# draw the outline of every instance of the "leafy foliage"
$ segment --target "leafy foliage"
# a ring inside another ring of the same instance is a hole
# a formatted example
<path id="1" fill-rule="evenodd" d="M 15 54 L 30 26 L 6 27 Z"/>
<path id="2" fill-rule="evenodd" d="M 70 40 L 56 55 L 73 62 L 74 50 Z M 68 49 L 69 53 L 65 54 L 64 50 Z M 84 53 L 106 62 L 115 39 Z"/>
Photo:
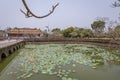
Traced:
<path id="1" fill-rule="evenodd" d="M 71 37 L 70 33 L 74 31 L 74 28 L 72 27 L 70 27 L 64 30 L 63 29 L 63 33 L 62 31 L 64 37 Z"/>
<path id="2" fill-rule="evenodd" d="M 116 26 L 114 31 L 116 35 L 116 37 L 120 37 L 120 25 L 119 25 L 117 26 Z"/>
<path id="3" fill-rule="evenodd" d="M 105 27 L 105 23 L 106 22 L 102 21 L 98 20 L 100 21 L 95 21 L 91 24 L 91 28 L 96 31 L 103 31 Z"/>
<path id="4" fill-rule="evenodd" d="M 60 32 L 61 31 L 60 28 L 55 28 L 51 31 L 54 32 Z"/>
<path id="5" fill-rule="evenodd" d="M 63 36 L 66 37 L 78 37 L 82 38 L 87 37 L 92 37 L 93 33 L 92 30 L 88 29 L 80 28 L 75 27 L 77 28 L 70 27 L 64 30 L 63 31 Z"/>

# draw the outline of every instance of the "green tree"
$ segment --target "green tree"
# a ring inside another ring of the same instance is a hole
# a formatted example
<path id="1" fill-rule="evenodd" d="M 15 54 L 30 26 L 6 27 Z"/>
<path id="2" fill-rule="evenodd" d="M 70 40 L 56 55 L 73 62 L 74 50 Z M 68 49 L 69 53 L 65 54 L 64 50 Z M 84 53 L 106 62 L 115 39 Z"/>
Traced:
<path id="1" fill-rule="evenodd" d="M 68 28 L 62 31 L 64 37 L 71 37 L 71 35 L 70 32 L 71 34 L 74 30 L 74 28 L 73 27 L 68 27 Z"/>
<path id="2" fill-rule="evenodd" d="M 77 28 L 76 30 L 77 34 L 77 38 L 78 37 L 82 38 L 83 36 L 83 34 L 84 28 Z"/>
<path id="3" fill-rule="evenodd" d="M 84 29 L 83 34 L 85 35 L 82 37 L 88 37 L 86 38 L 93 37 L 93 33 L 91 29 Z"/>
<path id="4" fill-rule="evenodd" d="M 97 37 L 103 37 L 104 35 L 105 22 L 106 21 L 98 20 L 96 21 L 94 21 L 91 25 L 91 27 L 94 31 L 94 36 Z"/>
<path id="5" fill-rule="evenodd" d="M 94 21 L 91 25 L 91 27 L 93 30 L 102 32 L 104 30 L 105 26 L 105 22 L 103 21 L 97 20 L 99 21 Z"/>
<path id="6" fill-rule="evenodd" d="M 63 37 L 62 33 L 60 28 L 56 28 L 52 29 L 52 35 L 54 38 L 58 37 L 56 38 L 60 37 Z"/>
<path id="7" fill-rule="evenodd" d="M 120 25 L 117 25 L 114 30 L 115 35 L 118 39 L 119 36 L 120 39 Z"/>
<path id="8" fill-rule="evenodd" d="M 78 34 L 76 33 L 78 32 L 74 31 L 70 33 L 70 34 L 72 38 L 76 38 Z"/>
<path id="9" fill-rule="evenodd" d="M 52 33 L 53 32 L 57 33 L 55 32 L 61 32 L 60 28 L 56 28 L 52 29 Z"/>
<path id="10" fill-rule="evenodd" d="M 64 30 L 63 31 L 62 33 L 64 37 L 68 37 L 77 38 L 86 38 L 87 37 L 88 38 L 93 36 L 93 33 L 91 29 L 87 29 L 75 27 L 70 27 Z"/>
<path id="11" fill-rule="evenodd" d="M 88 37 L 88 38 L 93 36 L 93 34 L 92 30 L 88 29 L 80 28 L 77 30 L 76 29 L 77 35 L 77 37 L 83 38 Z"/>

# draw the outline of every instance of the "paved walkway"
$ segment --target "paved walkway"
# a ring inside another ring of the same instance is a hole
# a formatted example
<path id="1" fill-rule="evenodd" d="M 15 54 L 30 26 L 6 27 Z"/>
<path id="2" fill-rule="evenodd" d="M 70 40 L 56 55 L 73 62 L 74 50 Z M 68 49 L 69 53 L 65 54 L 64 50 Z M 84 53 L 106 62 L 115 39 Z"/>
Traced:
<path id="1" fill-rule="evenodd" d="M 22 41 L 23 40 L 19 40 L 11 39 L 13 40 L 8 40 L 0 41 L 0 48 L 3 48 L 7 46 L 15 44 Z"/>

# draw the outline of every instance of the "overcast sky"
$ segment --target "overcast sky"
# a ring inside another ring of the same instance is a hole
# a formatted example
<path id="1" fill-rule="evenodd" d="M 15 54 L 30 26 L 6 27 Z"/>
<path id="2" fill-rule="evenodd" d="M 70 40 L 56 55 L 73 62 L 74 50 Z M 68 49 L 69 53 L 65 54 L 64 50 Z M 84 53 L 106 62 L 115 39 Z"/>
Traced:
<path id="1" fill-rule="evenodd" d="M 50 11 L 52 5 L 58 2 L 60 3 L 53 14 L 43 19 L 29 18 L 25 18 L 25 16 L 24 14 L 20 12 L 20 9 L 26 10 L 25 9 L 22 3 L 22 0 L 1 0 L 0 3 L 0 29 L 4 29 L 8 27 L 26 27 L 35 28 L 39 28 L 42 30 L 46 29 L 45 28 L 45 26 L 49 26 L 51 30 L 52 29 L 57 27 L 63 29 L 72 26 L 83 28 L 90 28 L 91 23 L 98 17 L 108 17 L 112 20 L 117 20 L 118 15 L 120 11 L 120 8 L 113 8 L 111 7 L 112 3 L 116 0 L 26 0 L 29 6 L 34 13 L 38 15 L 43 15 Z"/>

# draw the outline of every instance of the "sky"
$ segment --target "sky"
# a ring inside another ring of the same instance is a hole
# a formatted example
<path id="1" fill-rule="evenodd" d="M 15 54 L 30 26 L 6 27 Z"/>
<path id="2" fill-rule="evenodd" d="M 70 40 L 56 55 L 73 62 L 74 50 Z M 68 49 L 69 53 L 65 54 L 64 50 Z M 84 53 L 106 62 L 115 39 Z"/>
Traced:
<path id="1" fill-rule="evenodd" d="M 39 15 L 41 16 L 47 13 L 48 13 L 52 6 L 59 2 L 59 6 L 55 9 L 54 13 L 49 16 L 45 18 L 39 19 L 33 17 L 31 18 L 26 18 L 24 14 L 20 12 L 20 8 L 21 9 L 25 11 L 25 9 L 22 3 L 22 0 L 1 0 L 0 5 L 0 29 L 5 29 L 9 27 L 14 28 L 14 27 L 25 28 L 38 28 L 42 30 L 45 30 L 47 25 L 51 29 L 56 28 L 65 29 L 71 26 L 75 27 L 84 28 L 91 28 L 91 26 L 92 22 L 96 20 L 97 17 L 109 17 L 110 20 L 117 20 L 119 16 L 120 11 L 119 10 L 120 8 L 114 8 L 111 6 L 112 4 L 115 0 L 26 0 L 26 1 L 32 12 L 33 12 L 37 15 Z"/>

